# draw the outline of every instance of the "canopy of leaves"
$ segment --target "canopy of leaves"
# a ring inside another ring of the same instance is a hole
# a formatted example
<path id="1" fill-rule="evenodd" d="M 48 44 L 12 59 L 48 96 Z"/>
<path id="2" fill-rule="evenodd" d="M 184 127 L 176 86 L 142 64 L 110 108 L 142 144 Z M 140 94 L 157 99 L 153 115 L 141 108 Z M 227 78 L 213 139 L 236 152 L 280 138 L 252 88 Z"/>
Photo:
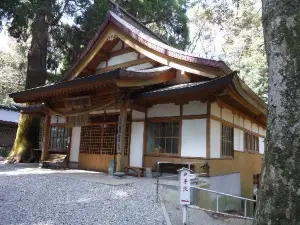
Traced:
<path id="1" fill-rule="evenodd" d="M 193 32 L 190 45 L 188 46 L 187 50 L 195 54 L 208 58 L 217 58 L 225 61 L 232 69 L 240 71 L 240 76 L 262 99 L 267 100 L 267 64 L 264 46 L 262 25 L 261 20 L 261 4 L 260 0 L 247 0 L 241 1 L 219 0 L 198 0 L 195 4 L 190 17 L 191 21 L 190 27 Z"/>
<path id="2" fill-rule="evenodd" d="M 186 15 L 188 4 L 188 0 L 168 0 L 164 1 L 152 0 L 133 0 L 129 1 L 123 0 L 119 0 L 114 2 L 116 2 L 128 12 L 138 19 L 142 23 L 166 40 L 173 46 L 179 48 L 184 49 L 188 43 L 189 38 L 188 25 L 188 19 Z M 72 25 L 64 23 L 52 29 L 53 40 L 55 41 L 52 62 L 60 58 L 59 55 L 63 56 L 62 60 L 63 64 L 62 68 L 64 72 L 68 67 L 78 56 L 83 49 L 92 38 L 94 36 L 97 29 L 102 22 L 109 8 L 108 0 L 95 0 L 93 4 L 89 5 L 82 13 L 77 14 L 74 18 Z"/>
<path id="3" fill-rule="evenodd" d="M 0 104 L 5 105 L 12 105 L 13 103 L 12 99 L 6 94 L 19 91 L 24 89 L 26 73 L 26 64 L 27 64 L 25 55 L 26 51 L 22 46 L 17 44 L 13 42 L 10 47 L 10 52 L 4 51 L 0 51 L 0 79 L 1 83 L 0 94 Z"/>

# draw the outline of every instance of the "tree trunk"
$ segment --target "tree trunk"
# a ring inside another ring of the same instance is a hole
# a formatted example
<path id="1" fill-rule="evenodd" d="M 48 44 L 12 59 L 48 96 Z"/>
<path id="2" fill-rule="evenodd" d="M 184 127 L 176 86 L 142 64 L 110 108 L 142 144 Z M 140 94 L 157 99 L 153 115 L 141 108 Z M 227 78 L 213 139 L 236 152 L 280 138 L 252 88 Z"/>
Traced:
<path id="1" fill-rule="evenodd" d="M 48 25 L 47 16 L 50 9 L 49 2 L 51 1 L 42 1 L 44 4 L 41 3 L 41 7 L 37 11 L 33 22 L 31 26 L 31 35 L 32 37 L 30 49 L 28 53 L 28 62 L 26 82 L 25 89 L 34 88 L 45 84 L 47 76 L 46 62 L 47 56 L 47 47 L 49 38 L 48 33 L 49 23 Z M 10 158 L 15 157 L 18 161 L 26 159 L 30 152 L 31 148 L 37 148 L 39 140 L 40 117 L 35 115 L 26 115 L 22 114 L 20 118 L 19 123 L 18 129 L 14 145 L 12 150 L 10 154 Z"/>
<path id="2" fill-rule="evenodd" d="M 300 108 L 300 2 L 296 0 L 263 0 L 263 22 L 265 43 L 266 47 L 269 71 L 268 117 L 267 134 L 267 146 L 263 165 L 261 185 L 258 198 L 258 205 L 255 216 L 254 225 L 293 225 L 300 224 L 300 120 L 300 116 L 299 112 Z"/>

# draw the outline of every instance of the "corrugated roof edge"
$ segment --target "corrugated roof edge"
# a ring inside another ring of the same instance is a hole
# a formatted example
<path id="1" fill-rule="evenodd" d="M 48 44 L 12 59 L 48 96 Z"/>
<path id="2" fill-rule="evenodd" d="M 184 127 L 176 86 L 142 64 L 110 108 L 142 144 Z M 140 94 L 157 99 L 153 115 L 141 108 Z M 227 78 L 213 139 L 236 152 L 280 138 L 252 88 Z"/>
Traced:
<path id="1" fill-rule="evenodd" d="M 10 106 L 0 105 L 0 110 L 13 111 L 18 112 L 21 111 L 16 108 L 17 107 Z"/>

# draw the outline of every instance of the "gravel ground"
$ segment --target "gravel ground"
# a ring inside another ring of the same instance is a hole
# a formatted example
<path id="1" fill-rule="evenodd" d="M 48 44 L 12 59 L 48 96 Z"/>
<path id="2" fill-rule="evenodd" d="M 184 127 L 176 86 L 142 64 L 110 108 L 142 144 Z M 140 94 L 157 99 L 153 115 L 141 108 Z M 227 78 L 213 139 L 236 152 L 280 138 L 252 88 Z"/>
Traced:
<path id="1" fill-rule="evenodd" d="M 115 186 L 105 185 L 93 182 L 83 181 L 65 177 L 56 176 L 50 173 L 44 172 L 40 169 L 34 169 L 28 173 L 17 172 L 21 169 L 18 169 L 10 165 L 0 165 L 0 225 L 20 224 L 24 225 L 81 224 L 95 224 L 146 225 L 166 224 L 160 203 L 156 203 L 155 188 L 154 184 L 146 180 L 140 179 L 137 183 L 127 185 Z"/>
<path id="2" fill-rule="evenodd" d="M 201 210 L 190 208 L 188 208 L 187 213 L 187 225 L 252 225 L 253 220 L 248 220 L 236 218 L 231 218 L 223 216 L 213 216 L 210 214 Z M 178 195 L 178 191 L 177 191 L 173 189 L 165 188 L 163 197 L 165 206 L 170 218 L 172 225 L 182 225 L 182 211 L 181 207 L 178 203 L 179 196 Z"/>

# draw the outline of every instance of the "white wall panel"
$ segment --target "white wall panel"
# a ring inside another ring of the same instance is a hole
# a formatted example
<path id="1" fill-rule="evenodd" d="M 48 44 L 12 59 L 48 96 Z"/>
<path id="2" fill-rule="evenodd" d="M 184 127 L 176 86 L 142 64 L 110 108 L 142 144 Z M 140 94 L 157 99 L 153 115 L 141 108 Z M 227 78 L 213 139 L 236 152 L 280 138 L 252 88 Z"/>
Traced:
<path id="1" fill-rule="evenodd" d="M 78 162 L 79 154 L 80 141 L 81 131 L 81 127 L 73 127 L 72 130 L 71 146 L 70 153 L 70 162 Z"/>
<path id="2" fill-rule="evenodd" d="M 129 67 L 127 68 L 129 69 L 139 70 L 144 69 L 151 68 L 154 66 L 150 63 L 145 63 L 137 65 Z"/>
<path id="3" fill-rule="evenodd" d="M 159 105 L 155 105 L 148 109 L 147 117 L 149 118 L 158 117 L 165 117 L 180 116 L 180 107 L 179 105 L 171 104 L 157 104 Z"/>
<path id="4" fill-rule="evenodd" d="M 181 152 L 181 156 L 184 157 L 206 157 L 206 124 L 207 119 L 196 119 L 194 120 L 182 120 L 182 135 Z"/>
<path id="5" fill-rule="evenodd" d="M 65 117 L 56 116 L 52 115 L 51 118 L 51 124 L 60 123 L 66 123 L 66 121 Z"/>
<path id="6" fill-rule="evenodd" d="M 207 112 L 207 103 L 203 103 L 200 101 L 191 101 L 187 104 L 184 104 L 183 107 L 183 115 L 197 115 L 206 114 Z"/>
<path id="7" fill-rule="evenodd" d="M 130 151 L 130 166 L 138 167 L 142 167 L 143 165 L 143 143 L 144 137 L 143 139 L 144 133 L 144 122 L 132 122 L 131 127 L 131 132 Z"/>
<path id="8" fill-rule="evenodd" d="M 265 148 L 265 139 L 261 137 L 259 137 L 259 153 L 264 154 Z"/>
<path id="9" fill-rule="evenodd" d="M 211 104 L 211 114 L 215 116 L 220 118 L 221 117 L 220 113 L 220 109 L 219 105 L 215 102 Z"/>
<path id="10" fill-rule="evenodd" d="M 232 111 L 226 108 L 222 108 L 222 119 L 227 121 L 231 123 L 233 123 L 233 115 Z"/>
<path id="11" fill-rule="evenodd" d="M 213 158 L 220 158 L 221 150 L 221 124 L 219 121 L 211 120 L 210 129 L 210 157 Z"/>
<path id="12" fill-rule="evenodd" d="M 131 53 L 128 53 L 116 56 L 111 58 L 108 62 L 108 66 L 111 66 L 127 62 L 132 61 L 137 59 L 138 53 L 134 52 L 129 52 Z"/>
<path id="13" fill-rule="evenodd" d="M 259 129 L 257 124 L 253 123 L 252 124 L 252 131 L 256 133 L 259 133 Z"/>
<path id="14" fill-rule="evenodd" d="M 244 132 L 242 130 L 235 128 L 234 129 L 234 150 L 240 151 L 244 151 Z"/>
<path id="15" fill-rule="evenodd" d="M 247 119 L 245 119 L 244 122 L 244 128 L 250 130 L 251 132 L 251 121 Z"/>

